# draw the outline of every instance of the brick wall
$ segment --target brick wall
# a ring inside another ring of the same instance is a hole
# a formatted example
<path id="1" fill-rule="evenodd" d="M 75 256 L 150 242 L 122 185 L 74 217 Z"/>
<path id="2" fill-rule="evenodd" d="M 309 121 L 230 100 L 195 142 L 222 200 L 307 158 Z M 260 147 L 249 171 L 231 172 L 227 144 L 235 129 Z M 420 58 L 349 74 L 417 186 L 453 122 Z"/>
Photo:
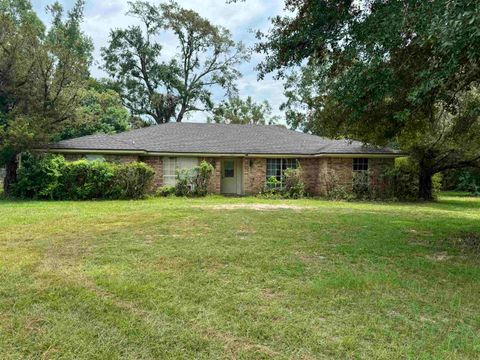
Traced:
<path id="1" fill-rule="evenodd" d="M 111 162 L 124 163 L 128 163 L 132 162 L 139 161 L 139 156 L 137 155 L 113 155 L 109 154 L 105 155 L 104 156 L 105 160 Z"/>
<path id="2" fill-rule="evenodd" d="M 314 194 L 312 195 L 318 194 L 320 173 L 319 168 L 319 158 L 300 158 L 299 161 L 302 171 L 302 179 L 305 185 L 305 191 L 309 194 Z"/>
<path id="3" fill-rule="evenodd" d="M 83 158 L 83 155 L 81 154 L 73 154 L 67 153 L 69 154 L 62 154 L 64 157 L 66 161 L 71 161 L 71 162 L 79 160 Z"/>
<path id="4" fill-rule="evenodd" d="M 250 195 L 254 195 L 259 193 L 263 189 L 266 179 L 266 158 L 251 158 L 247 157 L 243 159 L 244 192 L 245 194 Z"/>
<path id="5" fill-rule="evenodd" d="M 333 158 L 319 157 L 317 158 L 300 158 L 299 162 L 302 169 L 302 176 L 307 193 L 311 195 L 325 195 L 327 191 L 327 184 L 330 172 L 334 173 L 337 180 L 337 184 L 344 187 L 349 191 L 352 191 L 353 171 L 353 158 Z M 266 178 L 266 158 L 257 158 L 245 157 L 243 160 L 243 183 L 244 193 L 248 195 L 254 195 L 259 193 L 263 189 Z M 163 164 L 162 157 L 158 156 L 147 156 L 141 157 L 129 155 L 105 155 L 106 161 L 122 162 L 124 163 L 136 161 L 142 161 L 152 167 L 155 171 L 154 183 L 153 188 L 155 189 L 163 185 Z M 369 161 L 369 167 L 371 171 L 371 185 L 378 191 L 385 191 L 385 184 L 381 181 L 380 176 L 384 168 L 388 166 L 393 166 L 395 159 L 377 158 L 371 158 Z M 221 158 L 215 158 L 211 157 L 199 159 L 209 161 L 214 167 L 214 171 L 211 178 L 208 189 L 209 193 L 221 194 Z M 83 154 L 63 154 L 68 161 L 74 161 L 82 158 Z"/>
<path id="6" fill-rule="evenodd" d="M 214 194 L 220 194 L 221 190 L 221 159 L 219 158 L 201 158 L 200 161 L 204 160 L 210 163 L 214 168 L 214 170 L 210 179 L 208 186 L 208 192 Z"/>
<path id="7" fill-rule="evenodd" d="M 344 187 L 348 190 L 351 190 L 353 177 L 352 172 L 352 158 L 329 158 L 319 157 L 317 158 L 300 158 L 299 162 L 302 169 L 302 179 L 304 183 L 307 194 L 312 195 L 325 195 L 327 191 L 327 185 L 332 182 L 331 173 L 335 174 L 336 184 Z"/>
<path id="8" fill-rule="evenodd" d="M 152 167 L 155 172 L 152 185 L 152 190 L 156 191 L 155 190 L 163 185 L 163 162 L 162 157 L 158 156 L 144 156 L 146 157 L 141 157 L 140 156 L 139 161 L 143 162 L 149 166 Z"/>

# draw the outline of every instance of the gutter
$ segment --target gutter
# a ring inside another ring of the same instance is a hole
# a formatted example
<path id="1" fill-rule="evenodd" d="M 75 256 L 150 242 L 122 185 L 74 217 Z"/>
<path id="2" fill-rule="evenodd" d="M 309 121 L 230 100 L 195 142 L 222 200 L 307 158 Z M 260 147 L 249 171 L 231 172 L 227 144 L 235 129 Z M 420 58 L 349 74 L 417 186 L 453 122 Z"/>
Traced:
<path id="1" fill-rule="evenodd" d="M 105 154 L 128 155 L 159 156 L 170 156 L 199 157 L 247 157 L 260 158 L 264 157 L 273 158 L 310 158 L 325 157 L 348 158 L 394 158 L 408 155 L 404 153 L 328 153 L 306 154 L 279 154 L 257 153 L 203 153 L 181 152 L 150 152 L 143 150 L 113 150 L 91 149 L 66 149 L 57 148 L 53 149 L 37 149 L 34 151 L 39 151 L 55 153 L 93 154 Z"/>

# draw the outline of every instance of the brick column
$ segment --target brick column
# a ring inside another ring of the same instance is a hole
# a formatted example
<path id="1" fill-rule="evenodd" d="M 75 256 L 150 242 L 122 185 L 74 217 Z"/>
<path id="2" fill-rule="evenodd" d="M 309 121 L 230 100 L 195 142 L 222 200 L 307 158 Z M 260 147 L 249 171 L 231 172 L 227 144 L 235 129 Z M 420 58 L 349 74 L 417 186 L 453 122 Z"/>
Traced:
<path id="1" fill-rule="evenodd" d="M 257 194 L 262 191 L 266 180 L 266 158 L 249 158 L 247 157 L 243 159 L 243 166 L 244 188 L 244 193 L 249 195 L 253 195 Z"/>
<path id="2" fill-rule="evenodd" d="M 302 180 L 304 183 L 306 192 L 311 195 L 318 195 L 319 181 L 320 172 L 319 169 L 319 158 L 301 158 L 297 161 L 299 161 L 302 172 L 301 171 Z"/>

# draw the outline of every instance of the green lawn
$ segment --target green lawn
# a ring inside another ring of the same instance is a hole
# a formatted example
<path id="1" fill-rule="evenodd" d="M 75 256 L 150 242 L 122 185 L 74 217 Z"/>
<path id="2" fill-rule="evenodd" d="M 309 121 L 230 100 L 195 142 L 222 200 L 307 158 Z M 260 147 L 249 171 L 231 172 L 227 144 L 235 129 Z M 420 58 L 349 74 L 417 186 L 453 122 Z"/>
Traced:
<path id="1" fill-rule="evenodd" d="M 50 358 L 101 359 L 235 358 L 244 359 L 274 358 L 283 359 L 342 358 L 386 359 L 405 358 L 480 358 L 480 200 L 448 193 L 438 203 L 416 204 L 347 203 L 314 200 L 270 201 L 252 198 L 160 199 L 125 202 L 0 202 L 0 359 Z"/>

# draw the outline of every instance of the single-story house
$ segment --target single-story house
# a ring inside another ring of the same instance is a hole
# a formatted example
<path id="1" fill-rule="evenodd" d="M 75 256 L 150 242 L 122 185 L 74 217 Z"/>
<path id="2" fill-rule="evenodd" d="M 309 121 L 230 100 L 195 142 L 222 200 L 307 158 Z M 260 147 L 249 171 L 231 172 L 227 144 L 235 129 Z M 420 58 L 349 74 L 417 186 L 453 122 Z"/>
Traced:
<path id="1" fill-rule="evenodd" d="M 282 126 L 274 125 L 239 125 L 188 123 L 167 123 L 111 135 L 99 134 L 61 141 L 50 146 L 48 151 L 63 154 L 67 160 L 76 160 L 82 158 L 124 162 L 141 161 L 151 166 L 155 171 L 154 183 L 156 187 L 175 184 L 175 174 L 177 169 L 194 167 L 202 160 L 206 160 L 213 164 L 215 170 L 210 181 L 209 189 L 211 193 L 224 194 L 256 194 L 261 191 L 269 177 L 274 176 L 281 182 L 284 169 L 300 166 L 307 193 L 314 195 L 326 194 L 329 174 L 335 174 L 336 181 L 347 189 L 352 189 L 353 172 L 370 170 L 370 186 L 381 186 L 380 175 L 383 167 L 392 165 L 395 157 L 401 155 L 392 149 L 368 147 L 359 142 L 346 140 L 334 140 L 290 130 Z"/>

